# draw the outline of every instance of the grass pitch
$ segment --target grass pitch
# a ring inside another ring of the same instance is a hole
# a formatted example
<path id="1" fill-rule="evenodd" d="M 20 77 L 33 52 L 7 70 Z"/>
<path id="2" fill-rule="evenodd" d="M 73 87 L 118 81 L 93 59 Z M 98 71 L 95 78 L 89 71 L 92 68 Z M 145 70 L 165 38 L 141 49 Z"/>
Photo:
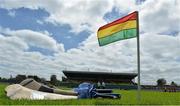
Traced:
<path id="1" fill-rule="evenodd" d="M 69 100 L 10 100 L 10 99 L 6 97 L 4 90 L 7 85 L 8 84 L 2 84 L 1 82 L 0 87 L 0 105 L 135 105 L 141 104 L 144 105 L 180 105 L 180 92 L 175 92 L 177 93 L 171 92 L 161 92 L 147 91 L 143 91 L 141 92 L 141 96 L 142 98 L 140 102 L 138 102 L 136 98 L 137 92 L 133 90 L 129 91 L 123 90 L 114 90 L 115 93 L 119 93 L 123 96 L 122 97 L 121 99 L 87 99 Z"/>

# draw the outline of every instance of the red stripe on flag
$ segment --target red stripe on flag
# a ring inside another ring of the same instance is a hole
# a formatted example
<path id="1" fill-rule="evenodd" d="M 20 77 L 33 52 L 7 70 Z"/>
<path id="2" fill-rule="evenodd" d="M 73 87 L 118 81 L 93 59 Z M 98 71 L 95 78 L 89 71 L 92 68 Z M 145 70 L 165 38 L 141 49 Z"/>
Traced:
<path id="1" fill-rule="evenodd" d="M 117 24 L 125 22 L 129 20 L 136 20 L 137 18 L 137 11 L 136 11 L 132 13 L 119 19 L 114 21 L 99 28 L 98 31 L 106 28 Z"/>

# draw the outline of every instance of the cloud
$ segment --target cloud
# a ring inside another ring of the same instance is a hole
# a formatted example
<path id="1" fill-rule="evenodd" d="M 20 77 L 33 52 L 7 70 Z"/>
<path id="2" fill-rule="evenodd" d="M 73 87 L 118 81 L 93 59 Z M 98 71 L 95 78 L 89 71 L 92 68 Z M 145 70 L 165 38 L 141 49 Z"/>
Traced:
<path id="1" fill-rule="evenodd" d="M 9 50 L 15 51 L 20 50 L 27 50 L 29 48 L 27 44 L 23 41 L 17 37 L 5 37 L 2 35 L 0 35 L 0 39 L 1 45 L 0 43 L 1 51 L 4 47 L 4 49 Z"/>
<path id="2" fill-rule="evenodd" d="M 44 23 L 43 21 L 39 20 L 36 21 L 36 22 L 41 25 L 45 24 Z"/>
<path id="3" fill-rule="evenodd" d="M 48 36 L 38 32 L 36 32 L 29 30 L 17 30 L 19 31 L 14 31 L 10 33 L 11 35 L 16 36 L 22 39 L 26 42 L 30 44 L 31 45 L 40 47 L 50 49 L 48 50 L 52 50 L 57 51 L 57 47 L 56 42 L 54 39 Z"/>
<path id="4" fill-rule="evenodd" d="M 38 9 L 40 8 L 45 10 L 51 15 L 45 19 L 47 20 L 45 21 L 50 22 L 56 24 L 66 24 L 70 25 L 72 29 L 71 31 L 76 33 L 80 32 L 84 30 L 95 31 L 100 24 L 101 23 L 105 23 L 102 16 L 106 13 L 111 11 L 112 10 L 114 1 L 110 1 L 92 0 L 86 0 L 88 1 L 81 0 L 71 1 L 71 2 L 64 0 L 59 0 L 49 1 L 51 0 L 43 1 L 45 0 L 31 1 L 25 2 L 21 0 L 13 0 L 15 1 L 7 0 L 4 0 L 0 1 L 0 6 L 1 8 L 5 8 L 10 10 L 12 9 L 23 8 L 21 7 L 32 9 Z"/>
<path id="5" fill-rule="evenodd" d="M 14 11 L 9 11 L 8 14 L 9 16 L 14 17 L 16 16 L 16 12 Z"/>
<path id="6" fill-rule="evenodd" d="M 1 0 L 0 2 L 0 6 L 1 8 L 5 8 L 10 10 L 11 9 L 15 9 L 23 7 L 26 7 L 32 9 L 38 9 L 39 7 L 37 6 L 39 6 L 41 1 L 31 1 L 23 2 L 23 0 L 12 0 L 14 1 L 8 0 Z"/>
<path id="7" fill-rule="evenodd" d="M 163 32 L 170 32 L 170 33 L 175 31 L 178 32 L 180 31 L 180 24 L 177 24 L 177 22 L 180 22 L 180 2 L 177 0 L 161 0 L 157 1 L 153 0 L 147 0 L 141 7 L 140 14 L 141 26 L 143 31 L 150 32 L 162 33 Z"/>
<path id="8" fill-rule="evenodd" d="M 176 60 L 179 58 L 180 58 L 179 53 L 180 53 L 179 44 L 179 36 L 174 36 L 162 35 L 154 34 L 150 33 L 152 34 L 145 34 L 145 35 L 141 42 L 141 57 L 142 75 L 142 79 L 148 79 L 149 77 L 149 81 L 153 76 L 153 80 L 157 80 L 158 78 L 163 77 L 167 79 L 169 81 L 174 81 L 172 80 L 178 81 L 177 79 L 175 80 L 176 75 L 172 73 L 176 73 L 179 76 L 178 74 L 180 74 L 179 69 L 179 61 Z"/>
<path id="9" fill-rule="evenodd" d="M 111 72 L 109 71 L 118 72 L 137 72 L 136 49 L 136 38 L 131 39 L 122 41 L 119 41 L 109 45 L 103 47 L 99 47 L 94 37 L 84 42 L 84 43 L 89 42 L 93 42 L 91 43 L 83 44 L 78 48 L 71 49 L 66 51 L 57 52 L 51 57 L 43 55 L 37 52 L 24 52 L 24 49 L 28 49 L 27 43 L 21 43 L 25 41 L 20 39 L 16 36 L 6 36 L 1 35 L 0 37 L 5 41 L 4 45 L 1 40 L 1 46 L 0 59 L 2 60 L 0 64 L 5 66 L 0 66 L 0 70 L 6 70 L 10 72 L 16 73 L 33 74 L 49 77 L 51 74 L 55 74 L 61 76 L 62 74 L 61 70 L 65 69 L 72 70 L 77 71 L 75 70 L 86 71 L 88 70 L 93 71 L 106 71 Z M 141 35 L 141 76 L 143 84 L 154 84 L 158 78 L 166 78 L 168 82 L 173 81 L 179 83 L 179 77 L 177 77 L 179 70 L 179 61 L 180 57 L 179 55 L 180 51 L 179 46 L 180 35 L 174 36 L 163 35 L 159 35 L 154 33 L 145 33 Z M 8 51 L 8 47 L 15 48 L 11 51 Z M 15 40 L 17 44 L 13 43 L 12 40 Z M 12 39 L 8 41 L 4 39 Z M 19 47 L 21 49 L 15 49 Z M 60 47 L 63 45 L 59 45 Z"/>
<path id="10" fill-rule="evenodd" d="M 49 35 L 49 34 L 46 30 L 44 33 L 32 31 L 33 30 L 24 29 L 20 30 L 16 30 L 14 31 L 7 28 L 3 29 L 5 28 L 1 28 L 0 32 L 1 30 L 1 32 L 6 34 L 10 36 L 14 36 L 24 41 L 25 42 L 29 45 L 33 46 L 47 49 L 53 51 L 57 52 L 57 50 L 58 52 L 60 48 L 61 50 L 59 51 L 64 51 L 64 48 L 62 44 L 57 44 L 56 40 L 55 40 L 50 36 Z"/>
<path id="11" fill-rule="evenodd" d="M 46 10 L 50 15 L 46 19 L 47 22 L 50 22 L 56 24 L 66 24 L 70 25 L 72 29 L 71 31 L 76 33 L 80 32 L 84 30 L 88 30 L 94 32 L 98 29 L 98 27 L 106 23 L 103 18 L 103 17 L 106 13 L 111 11 L 114 7 L 119 10 L 119 12 L 124 14 L 127 13 L 137 10 L 139 10 L 140 14 L 140 22 L 141 30 L 147 32 L 157 32 L 155 33 L 179 31 L 180 27 L 180 25 L 178 24 L 173 24 L 180 21 L 179 10 L 180 12 L 180 2 L 177 0 L 165 0 L 167 1 L 161 0 L 157 1 L 153 0 L 147 0 L 140 4 L 142 5 L 136 5 L 136 1 L 129 0 L 123 1 L 125 0 L 113 0 L 109 1 L 95 0 L 85 0 L 87 1 L 81 0 L 71 1 L 71 2 L 64 0 L 59 0 L 49 1 L 51 0 L 43 1 L 44 0 L 32 1 L 25 2 L 22 0 L 1 0 L 0 3 L 0 7 L 3 8 L 9 9 L 9 10 L 23 7 L 25 8 L 34 9 L 38 9 L 40 8 Z"/>
<path id="12" fill-rule="evenodd" d="M 43 77 L 49 78 L 51 74 L 57 74 L 59 78 L 62 74 L 62 72 L 58 72 L 57 69 L 58 71 L 61 67 L 60 65 L 54 64 L 52 59 L 51 56 L 47 56 L 40 53 L 41 52 L 26 51 L 30 48 L 29 46 L 29 42 L 26 40 L 24 40 L 28 38 L 22 38 L 21 35 L 23 36 L 27 35 L 28 30 L 25 35 L 22 34 L 26 33 L 21 33 L 17 31 L 13 31 L 8 33 L 13 35 L 9 36 L 1 34 L 0 37 L 0 73 L 2 73 L 1 76 L 4 75 L 4 76 L 20 74 L 26 74 L 37 75 Z M 64 49 L 62 44 L 57 44 L 57 48 L 58 52 L 63 52 Z M 38 37 L 39 41 L 43 40 L 47 40 L 42 37 Z M 35 44 L 37 44 L 40 45 L 45 43 L 39 43 L 39 44 L 34 41 L 32 42 Z M 28 36 L 29 41 L 31 40 L 31 36 L 30 39 Z M 38 36 L 37 33 L 36 36 Z M 17 32 L 19 33 L 14 33 Z"/>
<path id="13" fill-rule="evenodd" d="M 79 49 L 74 49 L 70 50 L 65 54 L 69 57 L 68 59 L 73 61 L 68 61 L 69 64 L 74 64 L 79 65 L 79 69 L 84 70 L 83 69 L 85 66 L 87 71 L 88 67 L 91 71 L 99 71 L 103 70 L 105 71 L 109 71 L 113 70 L 113 72 L 137 72 L 137 61 L 136 42 L 136 38 L 123 41 L 116 42 L 112 44 L 103 47 L 99 47 L 97 46 L 97 42 L 94 42 L 93 34 L 88 40 L 86 40 Z M 140 36 L 141 40 L 140 45 L 141 43 L 141 73 L 142 83 L 145 84 L 155 84 L 157 79 L 160 78 L 166 78 L 168 82 L 173 81 L 178 82 L 179 84 L 178 78 L 175 76 L 180 76 L 177 74 L 180 74 L 179 69 L 179 63 L 180 55 L 179 57 L 180 51 L 180 45 L 179 41 L 180 41 L 179 35 L 177 36 L 161 35 L 154 33 L 145 33 Z M 83 65 L 82 69 L 81 69 L 80 65 Z"/>
<path id="14" fill-rule="evenodd" d="M 54 11 L 55 12 L 50 11 L 50 13 L 52 13 L 48 19 L 49 21 L 54 22 L 65 24 L 69 24 L 72 28 L 72 31 L 75 32 L 79 32 L 84 30 L 88 30 L 92 31 L 96 30 L 98 24 L 103 22 L 102 16 L 106 13 L 106 12 L 111 11 L 112 7 L 112 2 L 107 1 L 93 0 L 89 0 L 85 1 L 81 0 L 77 0 L 77 1 L 70 2 L 66 1 L 62 1 L 61 3 L 62 7 L 61 8 Z M 82 5 L 79 5 L 80 4 Z"/>

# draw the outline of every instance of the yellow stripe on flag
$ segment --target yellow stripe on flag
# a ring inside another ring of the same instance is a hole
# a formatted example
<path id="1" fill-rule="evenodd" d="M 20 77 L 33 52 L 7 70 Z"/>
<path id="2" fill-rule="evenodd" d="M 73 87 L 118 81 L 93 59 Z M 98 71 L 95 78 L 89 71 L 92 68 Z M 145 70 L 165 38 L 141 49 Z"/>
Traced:
<path id="1" fill-rule="evenodd" d="M 102 38 L 110 35 L 114 33 L 118 32 L 122 30 L 134 28 L 136 28 L 137 24 L 136 26 L 137 23 L 136 20 L 132 20 L 122 23 L 109 27 L 105 29 L 99 30 L 97 34 L 98 38 Z"/>

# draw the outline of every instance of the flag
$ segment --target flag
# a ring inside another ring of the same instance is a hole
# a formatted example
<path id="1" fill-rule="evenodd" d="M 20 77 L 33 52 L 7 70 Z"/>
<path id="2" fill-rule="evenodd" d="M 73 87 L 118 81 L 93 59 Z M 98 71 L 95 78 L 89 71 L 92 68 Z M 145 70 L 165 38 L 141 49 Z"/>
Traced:
<path id="1" fill-rule="evenodd" d="M 132 38 L 136 37 L 137 35 L 137 19 L 138 15 L 137 11 L 136 11 L 132 13 L 119 19 L 105 25 L 99 28 L 97 34 L 98 39 L 100 47 L 101 46 L 103 46 L 116 41 L 121 40 Z"/>

